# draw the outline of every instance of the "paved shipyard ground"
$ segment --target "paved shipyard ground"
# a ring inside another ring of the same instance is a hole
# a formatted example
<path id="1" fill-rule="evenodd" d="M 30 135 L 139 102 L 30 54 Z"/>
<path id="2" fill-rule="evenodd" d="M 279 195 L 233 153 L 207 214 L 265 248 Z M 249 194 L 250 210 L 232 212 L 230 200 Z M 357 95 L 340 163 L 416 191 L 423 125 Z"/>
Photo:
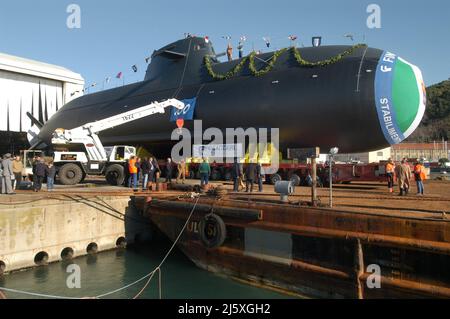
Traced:
<path id="1" fill-rule="evenodd" d="M 385 215 L 404 216 L 431 219 L 437 219 L 450 218 L 450 208 L 450 181 L 425 181 L 425 196 L 415 196 L 416 190 L 414 181 L 409 195 L 401 197 L 396 193 L 389 194 L 385 183 L 354 183 L 347 185 L 333 185 L 333 201 L 335 209 L 357 212 L 366 212 Z M 133 196 L 133 194 L 143 196 L 172 197 L 183 192 L 176 191 L 154 192 L 132 192 L 129 188 L 108 186 L 103 180 L 89 178 L 87 183 L 73 187 L 57 185 L 54 192 L 49 193 L 44 190 L 38 194 L 31 191 L 18 191 L 16 196 L 0 196 L 0 206 L 19 204 L 31 203 L 48 198 L 68 200 L 73 196 L 87 196 L 87 197 L 104 195 L 113 196 Z M 262 193 L 255 192 L 251 194 L 243 192 L 233 193 L 231 182 L 220 182 L 213 185 L 223 185 L 229 191 L 228 195 L 230 199 L 257 201 L 278 202 L 280 196 L 274 193 L 273 185 L 265 185 Z M 291 205 L 299 204 L 306 205 L 310 200 L 311 189 L 307 187 L 296 187 L 295 194 L 288 198 Z M 318 188 L 318 195 L 321 205 L 328 206 L 329 198 L 329 188 Z M 197 184 L 198 180 L 188 180 L 187 184 Z"/>

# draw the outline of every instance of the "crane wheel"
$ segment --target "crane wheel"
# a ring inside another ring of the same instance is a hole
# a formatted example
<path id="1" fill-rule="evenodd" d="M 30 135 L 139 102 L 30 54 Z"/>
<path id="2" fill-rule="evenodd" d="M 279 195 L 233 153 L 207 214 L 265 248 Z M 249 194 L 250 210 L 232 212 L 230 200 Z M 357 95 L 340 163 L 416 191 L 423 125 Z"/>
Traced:
<path id="1" fill-rule="evenodd" d="M 58 173 L 59 181 L 64 185 L 74 185 L 78 184 L 82 181 L 83 177 L 83 171 L 77 164 L 71 163 L 63 165 L 59 170 Z"/>
<path id="2" fill-rule="evenodd" d="M 117 164 L 113 164 L 107 168 L 105 174 L 106 180 L 110 185 L 115 186 L 119 186 L 123 184 L 125 179 L 125 174 L 124 167 L 121 165 Z"/>

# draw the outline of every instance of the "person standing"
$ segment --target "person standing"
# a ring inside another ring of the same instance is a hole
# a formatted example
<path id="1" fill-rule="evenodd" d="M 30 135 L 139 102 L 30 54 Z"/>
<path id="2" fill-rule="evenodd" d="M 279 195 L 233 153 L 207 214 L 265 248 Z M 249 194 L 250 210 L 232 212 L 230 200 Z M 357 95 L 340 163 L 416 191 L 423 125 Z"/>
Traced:
<path id="1" fill-rule="evenodd" d="M 265 176 L 264 175 L 263 168 L 261 162 L 262 161 L 258 161 L 257 165 L 256 166 L 256 176 L 258 180 L 258 191 L 261 192 L 263 191 L 263 180 Z"/>
<path id="2" fill-rule="evenodd" d="M 408 195 L 410 188 L 411 188 L 410 181 L 412 177 L 412 173 L 411 168 L 406 158 L 404 158 L 402 164 L 402 165 L 404 168 L 406 176 L 405 183 L 405 195 Z"/>
<path id="3" fill-rule="evenodd" d="M 245 173 L 246 181 L 246 192 L 253 192 L 253 188 L 257 172 L 256 171 L 256 164 L 252 162 L 250 162 L 247 166 Z"/>
<path id="4" fill-rule="evenodd" d="M 424 187 L 423 183 L 426 179 L 426 175 L 425 168 L 419 160 L 418 159 L 414 167 L 414 172 L 413 172 L 415 177 L 417 188 L 417 195 L 424 195 Z"/>
<path id="5" fill-rule="evenodd" d="M 15 177 L 14 182 L 15 182 L 13 188 L 16 189 L 19 187 L 22 180 L 23 171 L 24 167 L 20 156 L 16 156 L 14 159 L 13 164 L 13 172 Z"/>
<path id="6" fill-rule="evenodd" d="M 154 163 L 153 165 L 154 160 L 151 156 L 148 160 L 149 166 L 149 170 L 148 183 L 152 183 L 154 182 L 155 168 Z"/>
<path id="7" fill-rule="evenodd" d="M 202 187 L 209 184 L 209 177 L 211 173 L 211 168 L 209 164 L 206 159 L 203 159 L 203 160 L 199 167 L 199 171 L 201 180 L 201 185 Z"/>
<path id="8" fill-rule="evenodd" d="M 405 159 L 403 159 L 400 164 L 398 164 L 395 168 L 395 174 L 397 178 L 400 192 L 398 196 L 403 196 L 408 194 L 408 188 L 411 172 L 408 164 L 407 164 Z"/>
<path id="9" fill-rule="evenodd" d="M 128 187 L 133 189 L 136 190 L 138 186 L 137 183 L 137 175 L 136 158 L 135 156 L 131 156 L 128 164 L 129 168 L 129 174 L 130 174 L 128 182 Z"/>
<path id="10" fill-rule="evenodd" d="M 142 158 L 138 157 L 137 156 L 135 165 L 137 169 L 137 178 L 136 176 L 137 181 L 137 185 L 136 189 L 138 188 L 141 178 L 141 159 Z"/>
<path id="11" fill-rule="evenodd" d="M 49 162 L 46 168 L 47 184 L 47 191 L 49 192 L 53 192 L 56 173 L 56 168 L 54 165 L 53 160 Z"/>
<path id="12" fill-rule="evenodd" d="M 226 52 L 227 53 L 227 57 L 228 61 L 232 61 L 233 59 L 232 54 L 233 56 L 233 49 L 231 45 L 232 44 L 228 44 Z"/>
<path id="13" fill-rule="evenodd" d="M 395 166 L 391 158 L 390 159 L 389 157 L 388 162 L 386 165 L 386 174 L 388 182 L 388 188 L 390 193 L 393 193 L 394 180 L 394 176 Z"/>
<path id="14" fill-rule="evenodd" d="M 160 178 L 161 170 L 158 163 L 156 159 L 155 158 L 152 160 L 153 170 L 153 180 L 155 183 L 158 182 L 159 178 Z"/>
<path id="15" fill-rule="evenodd" d="M 178 171 L 176 181 L 177 185 L 179 181 L 181 178 L 182 180 L 182 184 L 186 183 L 185 182 L 186 172 L 186 164 L 184 160 L 181 160 L 179 164 L 178 162 L 177 169 Z"/>
<path id="16" fill-rule="evenodd" d="M 149 177 L 150 173 L 151 165 L 148 159 L 146 158 L 144 158 L 141 163 L 140 167 L 143 179 L 142 186 L 142 191 L 144 191 L 148 189 L 147 184 L 148 186 Z"/>
<path id="17" fill-rule="evenodd" d="M 171 158 L 168 158 L 166 162 L 165 172 L 166 174 L 166 183 L 172 183 L 172 179 L 173 171 L 172 161 Z"/>
<path id="18" fill-rule="evenodd" d="M 2 175 L 2 186 L 1 188 L 2 194 L 14 195 L 16 193 L 13 191 L 12 182 L 12 178 L 14 175 L 13 168 L 13 164 L 11 159 L 11 155 L 12 154 L 9 153 L 5 154 L 1 163 Z"/>
<path id="19" fill-rule="evenodd" d="M 231 176 L 233 180 L 233 191 L 235 192 L 239 192 L 239 180 L 241 175 L 242 169 L 242 165 L 239 163 L 237 158 L 235 158 L 234 161 L 231 172 Z"/>
<path id="20" fill-rule="evenodd" d="M 42 185 L 46 175 L 47 166 L 46 166 L 43 158 L 38 157 L 33 171 L 34 189 L 35 192 L 40 192 L 42 188 Z"/>

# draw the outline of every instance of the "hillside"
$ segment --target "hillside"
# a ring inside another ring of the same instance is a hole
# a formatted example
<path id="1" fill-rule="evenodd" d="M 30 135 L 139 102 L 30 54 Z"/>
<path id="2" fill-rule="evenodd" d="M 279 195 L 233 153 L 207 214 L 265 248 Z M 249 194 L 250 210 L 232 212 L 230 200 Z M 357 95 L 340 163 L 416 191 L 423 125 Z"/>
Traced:
<path id="1" fill-rule="evenodd" d="M 427 107 L 425 115 L 419 128 L 406 140 L 410 142 L 430 142 L 444 139 L 448 140 L 450 136 L 450 81 L 448 80 L 431 86 L 427 88 Z"/>

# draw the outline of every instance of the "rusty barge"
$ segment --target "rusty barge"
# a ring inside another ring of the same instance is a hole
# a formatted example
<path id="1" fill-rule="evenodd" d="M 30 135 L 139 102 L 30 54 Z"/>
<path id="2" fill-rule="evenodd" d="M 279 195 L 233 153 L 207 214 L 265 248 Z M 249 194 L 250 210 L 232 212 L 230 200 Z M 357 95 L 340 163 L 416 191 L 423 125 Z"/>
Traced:
<path id="1" fill-rule="evenodd" d="M 304 296 L 323 298 L 450 298 L 450 223 L 445 212 L 450 206 L 450 197 L 417 198 L 412 196 L 405 198 L 384 194 L 384 188 L 378 185 L 378 193 L 343 189 L 337 196 L 341 203 L 337 208 L 311 207 L 297 194 L 296 200 L 281 204 L 271 193 L 255 194 L 230 193 L 220 198 L 208 196 L 203 196 L 198 199 L 154 193 L 136 195 L 132 202 L 168 237 L 174 241 L 188 220 L 187 226 L 179 242 L 179 247 L 198 267 L 256 284 L 279 289 Z M 358 199 L 363 203 L 376 202 L 378 206 L 364 205 L 351 205 Z M 445 195 L 450 185 L 446 183 L 438 187 Z M 379 268 L 378 278 L 373 277 Z M 372 285 L 379 279 L 378 285 Z M 190 211 L 192 215 L 188 221 Z"/>

